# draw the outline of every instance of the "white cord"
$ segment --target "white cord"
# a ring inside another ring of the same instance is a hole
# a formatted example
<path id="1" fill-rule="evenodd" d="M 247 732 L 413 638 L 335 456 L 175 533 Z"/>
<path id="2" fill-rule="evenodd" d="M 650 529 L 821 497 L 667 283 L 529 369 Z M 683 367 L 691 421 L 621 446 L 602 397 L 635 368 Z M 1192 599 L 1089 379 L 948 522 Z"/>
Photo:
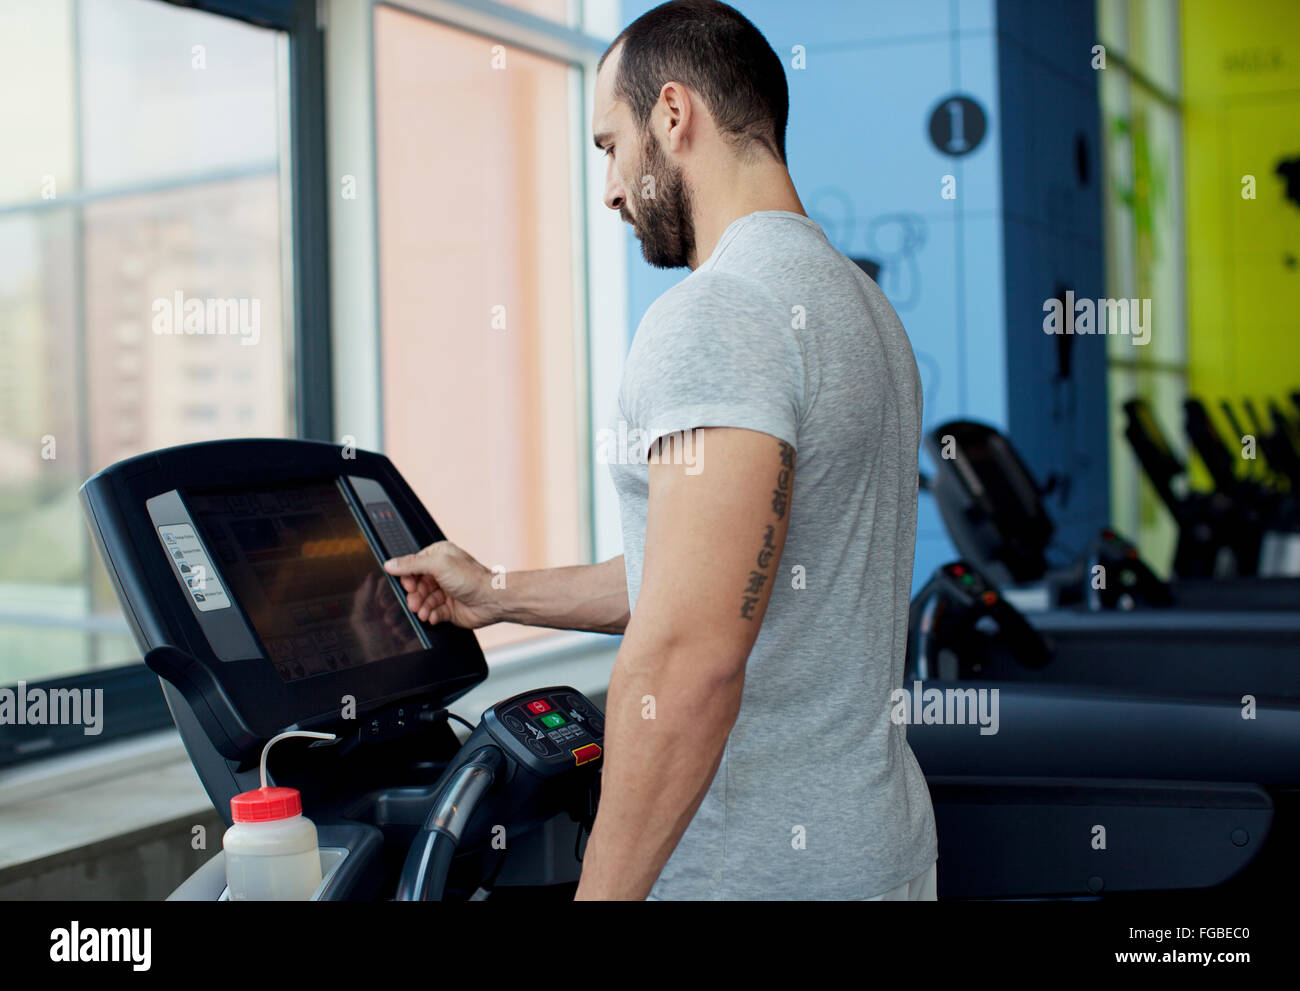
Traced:
<path id="1" fill-rule="evenodd" d="M 286 738 L 297 737 L 327 740 L 337 739 L 336 734 L 310 731 L 287 731 L 271 738 L 264 747 L 260 759 L 260 783 L 262 788 L 267 788 L 267 759 L 270 748 L 276 743 Z"/>

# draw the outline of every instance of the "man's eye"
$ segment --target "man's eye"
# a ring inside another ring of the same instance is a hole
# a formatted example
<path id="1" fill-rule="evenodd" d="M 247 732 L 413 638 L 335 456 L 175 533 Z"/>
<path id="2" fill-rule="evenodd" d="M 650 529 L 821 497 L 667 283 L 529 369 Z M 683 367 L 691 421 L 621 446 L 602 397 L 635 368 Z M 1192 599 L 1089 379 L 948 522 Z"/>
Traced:
<path id="1" fill-rule="evenodd" d="M 614 147 L 612 144 L 604 149 L 605 157 L 610 157 L 613 155 Z"/>

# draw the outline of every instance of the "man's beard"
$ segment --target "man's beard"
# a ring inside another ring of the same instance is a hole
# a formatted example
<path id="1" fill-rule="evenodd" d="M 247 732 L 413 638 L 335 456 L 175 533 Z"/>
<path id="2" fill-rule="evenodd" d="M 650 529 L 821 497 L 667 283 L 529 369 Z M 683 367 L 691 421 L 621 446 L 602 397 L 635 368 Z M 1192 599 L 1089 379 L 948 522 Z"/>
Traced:
<path id="1" fill-rule="evenodd" d="M 639 207 L 636 217 L 630 217 L 624 209 L 624 219 L 633 223 L 634 230 L 640 241 L 644 258 L 652 266 L 665 269 L 686 267 L 695 250 L 695 234 L 691 211 L 690 195 L 681 168 L 672 166 L 652 133 L 647 132 L 643 146 L 642 173 L 653 178 L 653 186 L 642 185 L 638 191 Z M 648 189 L 654 192 L 653 198 L 645 194 Z"/>

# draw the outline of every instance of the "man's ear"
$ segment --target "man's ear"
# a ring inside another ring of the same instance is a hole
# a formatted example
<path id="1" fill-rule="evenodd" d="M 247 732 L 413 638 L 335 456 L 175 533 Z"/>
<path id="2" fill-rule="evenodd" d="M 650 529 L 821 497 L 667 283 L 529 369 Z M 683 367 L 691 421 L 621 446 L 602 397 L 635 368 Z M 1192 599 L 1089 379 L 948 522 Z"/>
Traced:
<path id="1" fill-rule="evenodd" d="M 665 147 L 672 152 L 680 152 L 690 136 L 694 121 L 694 107 L 690 92 L 680 83 L 669 81 L 662 86 L 659 103 L 662 109 Z"/>

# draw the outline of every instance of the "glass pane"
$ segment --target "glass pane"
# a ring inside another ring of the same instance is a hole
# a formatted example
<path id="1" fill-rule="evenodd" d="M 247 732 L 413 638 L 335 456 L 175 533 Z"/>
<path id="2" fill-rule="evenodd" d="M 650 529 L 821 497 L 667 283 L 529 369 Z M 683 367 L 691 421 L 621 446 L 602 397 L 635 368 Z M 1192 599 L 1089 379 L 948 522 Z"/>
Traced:
<path id="1" fill-rule="evenodd" d="M 84 170 L 86 188 L 113 188 L 155 179 L 218 173 L 225 170 L 273 166 L 277 158 L 277 34 L 241 22 L 150 0 L 80 0 L 81 23 L 79 31 Z"/>
<path id="2" fill-rule="evenodd" d="M 1155 85 L 1168 94 L 1177 96 L 1180 90 L 1179 47 L 1179 6 L 1177 0 L 1130 0 L 1131 59 L 1136 68 Z"/>
<path id="3" fill-rule="evenodd" d="M 1098 0 L 1096 7 L 1097 33 L 1099 41 L 1104 44 L 1108 52 L 1126 56 L 1130 49 L 1127 0 Z"/>
<path id="4" fill-rule="evenodd" d="M 95 202 L 84 213 L 87 386 L 91 416 L 88 425 L 89 468 L 93 471 L 135 453 L 188 442 L 238 436 L 284 436 L 289 425 L 284 380 L 288 357 L 280 291 L 279 182 L 274 175 Z M 198 312 L 192 301 L 202 301 L 203 333 L 186 332 L 187 321 Z"/>
<path id="5" fill-rule="evenodd" d="M 1128 98 L 1127 107 L 1106 108 L 1108 181 L 1106 193 L 1108 266 L 1112 298 L 1150 300 L 1149 337 L 1145 345 L 1137 345 L 1137 337 L 1112 333 L 1107 342 L 1111 359 L 1121 361 L 1160 362 L 1181 367 L 1186 361 L 1186 310 L 1183 248 L 1184 238 L 1184 205 L 1182 181 L 1181 121 L 1176 111 L 1118 72 L 1102 86 L 1103 101 L 1122 86 Z"/>
<path id="6" fill-rule="evenodd" d="M 1117 55 L 1166 93 L 1176 96 L 1180 88 L 1179 53 L 1179 0 L 1098 0 L 1096 7 L 1098 37 L 1109 53 Z"/>
<path id="7" fill-rule="evenodd" d="M 4 167 L 0 169 L 0 204 L 43 198 L 74 190 L 76 161 L 73 0 L 47 0 L 39 3 L 0 3 L 0 94 L 0 134 L 4 134 Z"/>
<path id="8" fill-rule="evenodd" d="M 375 26 L 384 425 L 386 451 L 414 487 L 446 533 L 486 564 L 512 570 L 577 563 L 585 558 L 586 513 L 579 440 L 585 425 L 585 385 L 579 369 L 584 352 L 575 286 L 577 239 L 571 186 L 577 128 L 572 109 L 575 69 L 510 48 L 504 69 L 493 69 L 492 41 L 387 8 L 376 8 Z M 488 646 L 528 634 L 517 629 L 490 629 L 482 639 Z"/>
<path id="9" fill-rule="evenodd" d="M 1187 290 L 1183 252 L 1185 233 L 1181 114 L 1117 63 L 1098 75 L 1106 153 L 1104 203 L 1108 296 L 1123 300 L 1150 300 L 1150 341 L 1137 347 L 1131 334 L 1108 336 L 1111 463 L 1111 517 L 1116 526 L 1142 546 L 1144 556 L 1160 574 L 1168 575 L 1177 535 L 1170 513 L 1148 483 L 1124 433 L 1127 420 L 1121 406 L 1131 398 L 1144 398 L 1176 454 L 1186 462 L 1181 403 L 1186 392 Z M 1131 39 L 1133 58 L 1159 85 L 1173 87 L 1177 54 L 1173 9 L 1162 0 L 1142 9 L 1123 0 L 1104 0 L 1098 7 L 1100 32 L 1108 44 Z"/>
<path id="10" fill-rule="evenodd" d="M 1132 142 L 1130 138 L 1132 113 L 1130 78 L 1121 70 L 1099 73 L 1099 82 L 1104 152 L 1103 217 L 1106 245 L 1107 296 L 1114 298 L 1132 298 L 1136 296 L 1134 253 L 1134 170 Z"/>
<path id="11" fill-rule="evenodd" d="M 32 105 L 52 120 L 81 121 L 85 134 L 29 125 L 14 144 L 17 160 L 57 176 L 55 196 L 42 196 L 41 181 L 18 182 L 0 227 L 0 440 L 6 466 L 0 487 L 0 684 L 59 676 L 139 660 L 82 517 L 76 491 L 86 476 L 116 460 L 173 444 L 227 436 L 292 434 L 291 333 L 282 311 L 289 246 L 280 226 L 287 195 L 277 154 L 285 40 L 278 34 L 160 3 L 87 0 L 77 4 L 7 4 L 4 26 L 22 21 L 40 30 L 0 33 L 0 67 L 38 65 L 40 89 L 4 102 L 9 121 L 17 104 Z M 189 86 L 154 62 L 174 57 L 169 45 L 183 41 L 186 60 L 193 44 L 208 43 L 208 57 L 238 68 L 198 76 Z M 79 192 L 72 186 L 73 164 L 77 164 L 98 188 Z M 254 104 L 270 109 L 270 140 L 263 120 Z M 212 134 L 225 135 L 225 150 L 207 143 Z M 212 133 L 194 139 L 188 120 Z"/>
<path id="12" fill-rule="evenodd" d="M 78 337 L 74 294 L 59 290 L 76 284 L 76 216 L 71 209 L 8 217 L 0 225 L 0 344 L 5 358 L 0 363 L 0 436 L 6 468 L 0 480 L 0 617 L 0 685 L 86 669 L 91 645 L 83 633 L 55 628 L 61 619 L 88 615 L 87 544 L 76 493 L 83 476 L 84 438 L 80 429 Z"/>

